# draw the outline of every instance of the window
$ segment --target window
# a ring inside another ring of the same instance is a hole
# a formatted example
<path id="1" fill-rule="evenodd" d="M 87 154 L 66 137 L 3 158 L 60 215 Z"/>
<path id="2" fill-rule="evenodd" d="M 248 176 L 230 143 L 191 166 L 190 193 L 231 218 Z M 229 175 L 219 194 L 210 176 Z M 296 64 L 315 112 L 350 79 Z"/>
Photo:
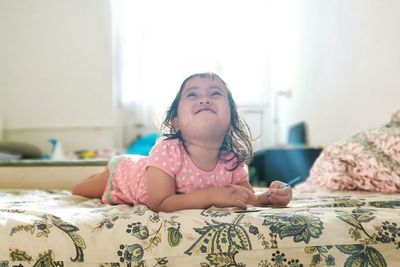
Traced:
<path id="1" fill-rule="evenodd" d="M 211 71 L 217 73 L 229 86 L 237 103 L 241 105 L 255 105 L 260 106 L 269 104 L 272 83 L 271 74 L 275 62 L 283 65 L 286 73 L 289 68 L 281 56 L 291 55 L 286 51 L 275 51 L 280 47 L 286 47 L 282 44 L 284 36 L 290 36 L 289 28 L 278 23 L 288 24 L 292 16 L 284 1 L 253 0 L 249 1 L 221 0 L 214 1 L 208 0 L 199 1 L 189 0 L 156 0 L 138 1 L 121 0 L 112 2 L 115 42 L 117 78 L 122 106 L 133 108 L 143 123 L 151 121 L 155 114 L 162 114 L 174 98 L 184 78 L 194 73 Z M 276 77 L 283 77 L 287 81 L 290 75 L 277 74 L 275 70 Z"/>

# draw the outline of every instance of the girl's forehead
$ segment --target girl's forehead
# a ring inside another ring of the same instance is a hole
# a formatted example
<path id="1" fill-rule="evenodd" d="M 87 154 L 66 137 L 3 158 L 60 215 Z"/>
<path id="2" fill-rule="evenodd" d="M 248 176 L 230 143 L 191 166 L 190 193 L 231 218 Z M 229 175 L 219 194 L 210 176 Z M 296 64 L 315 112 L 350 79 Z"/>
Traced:
<path id="1" fill-rule="evenodd" d="M 224 84 L 219 78 L 215 77 L 194 77 L 186 82 L 184 89 L 191 88 L 189 87 L 208 86 L 219 87 L 219 88 L 227 90 Z"/>

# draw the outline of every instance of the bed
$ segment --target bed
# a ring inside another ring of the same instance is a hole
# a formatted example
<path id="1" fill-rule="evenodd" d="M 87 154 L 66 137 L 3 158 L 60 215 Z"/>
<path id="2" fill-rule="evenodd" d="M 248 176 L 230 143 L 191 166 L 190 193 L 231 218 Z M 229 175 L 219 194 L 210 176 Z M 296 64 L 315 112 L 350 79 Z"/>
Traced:
<path id="1" fill-rule="evenodd" d="M 99 199 L 89 199 L 71 195 L 69 189 L 79 181 L 104 168 L 106 161 L 46 162 L 40 161 L 0 162 L 0 267 L 109 266 L 202 266 L 277 266 L 281 267 L 318 266 L 400 266 L 400 182 L 400 111 L 394 114 L 391 122 L 377 129 L 358 134 L 323 151 L 313 168 L 307 181 L 295 187 L 293 201 L 285 208 L 269 206 L 251 209 L 245 212 L 223 209 L 188 210 L 171 213 L 154 213 L 143 205 L 131 206 L 124 205 L 112 206 L 102 204 Z M 382 190 L 393 194 L 375 193 L 364 191 L 344 191 L 345 188 L 371 190 Z M 319 190 L 330 186 L 343 191 L 325 191 Z"/>
<path id="2" fill-rule="evenodd" d="M 0 189 L 0 266 L 204 266 L 387 266 L 398 266 L 400 259 L 400 194 L 386 194 L 359 192 L 301 192 L 295 190 L 293 200 L 287 208 L 266 207 L 251 209 L 245 213 L 224 209 L 188 210 L 171 213 L 154 213 L 143 205 L 131 206 L 124 205 L 114 206 L 103 205 L 98 199 L 88 199 L 72 195 L 66 190 Z"/>

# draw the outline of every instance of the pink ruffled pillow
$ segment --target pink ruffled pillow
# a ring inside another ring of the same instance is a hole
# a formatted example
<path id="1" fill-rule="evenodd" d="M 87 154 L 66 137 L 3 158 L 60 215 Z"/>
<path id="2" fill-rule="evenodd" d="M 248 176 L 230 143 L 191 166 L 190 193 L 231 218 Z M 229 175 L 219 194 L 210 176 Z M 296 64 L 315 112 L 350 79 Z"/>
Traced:
<path id="1" fill-rule="evenodd" d="M 296 186 L 296 189 L 305 190 L 325 189 L 332 190 L 361 190 L 388 193 L 400 192 L 400 110 L 393 115 L 391 122 L 379 128 L 365 131 L 357 134 L 345 140 L 340 141 L 325 149 L 323 151 L 310 170 L 310 176 L 305 183 Z"/>

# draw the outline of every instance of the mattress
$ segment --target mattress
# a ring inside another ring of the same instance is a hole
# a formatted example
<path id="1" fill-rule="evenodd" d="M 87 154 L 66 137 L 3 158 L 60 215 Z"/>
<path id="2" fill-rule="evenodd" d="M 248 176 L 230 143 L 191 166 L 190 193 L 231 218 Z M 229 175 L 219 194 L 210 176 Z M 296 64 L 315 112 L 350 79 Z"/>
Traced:
<path id="1" fill-rule="evenodd" d="M 366 266 L 398 266 L 400 259 L 400 194 L 386 195 L 362 192 L 343 192 L 339 193 L 313 192 L 308 193 L 295 191 L 293 200 L 287 208 L 269 206 L 250 209 L 246 212 L 238 212 L 228 209 L 211 208 L 203 210 L 187 210 L 171 213 L 154 213 L 144 205 L 131 206 L 125 205 L 111 206 L 102 204 L 99 199 L 89 199 L 71 195 L 70 191 L 54 190 L 37 190 L 1 189 L 0 194 L 0 266 L 186 266 Z"/>

